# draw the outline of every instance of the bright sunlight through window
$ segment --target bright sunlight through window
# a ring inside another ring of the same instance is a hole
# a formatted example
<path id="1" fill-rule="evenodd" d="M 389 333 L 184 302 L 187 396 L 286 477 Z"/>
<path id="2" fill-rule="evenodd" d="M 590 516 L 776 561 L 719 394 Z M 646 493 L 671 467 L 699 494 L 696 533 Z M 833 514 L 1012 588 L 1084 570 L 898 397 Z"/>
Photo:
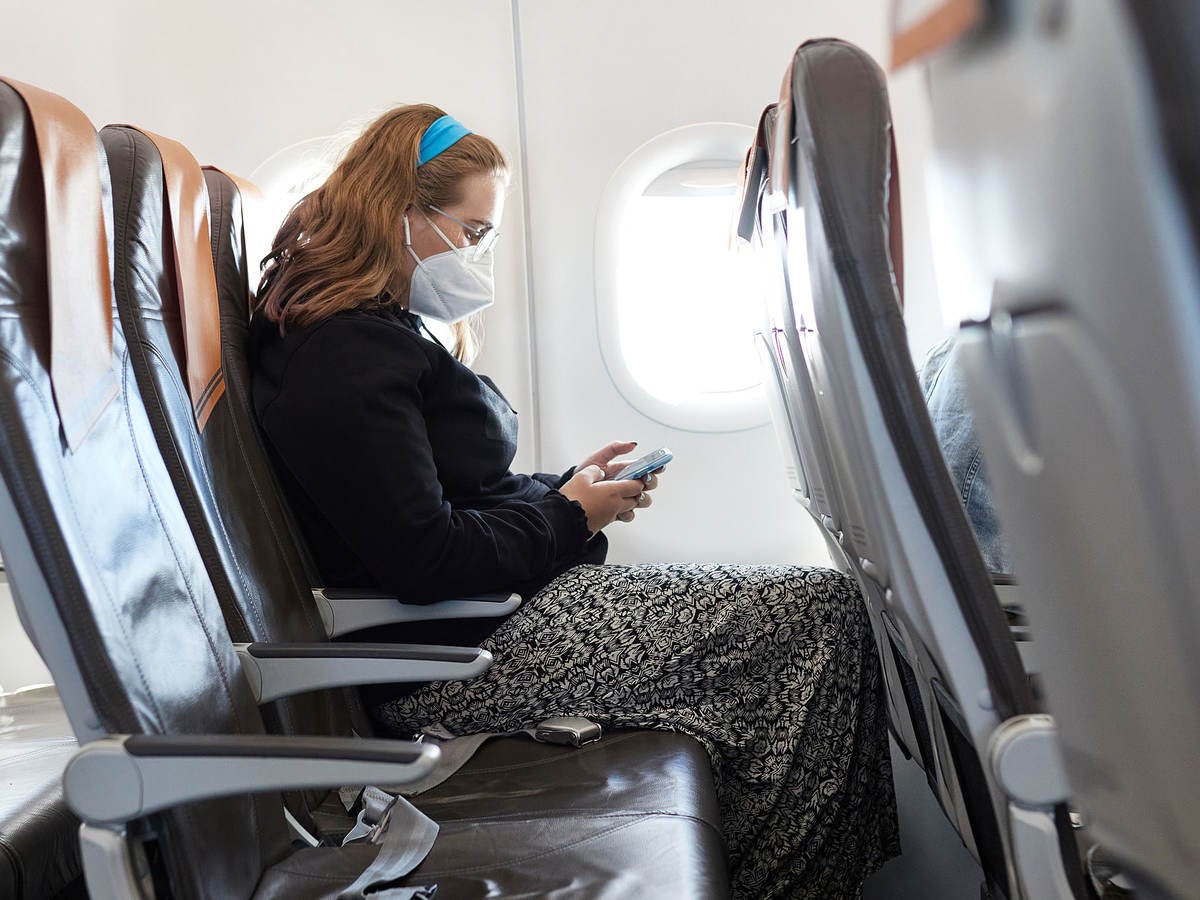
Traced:
<path id="1" fill-rule="evenodd" d="M 724 431 L 754 427 L 767 419 L 752 335 L 761 321 L 761 293 L 757 290 L 751 254 L 732 250 L 729 237 L 736 201 L 737 173 L 754 132 L 740 125 L 706 124 L 677 129 L 642 145 L 614 174 L 601 208 L 597 240 L 598 318 L 606 363 L 619 389 L 630 403 L 659 422 L 687 430 Z"/>

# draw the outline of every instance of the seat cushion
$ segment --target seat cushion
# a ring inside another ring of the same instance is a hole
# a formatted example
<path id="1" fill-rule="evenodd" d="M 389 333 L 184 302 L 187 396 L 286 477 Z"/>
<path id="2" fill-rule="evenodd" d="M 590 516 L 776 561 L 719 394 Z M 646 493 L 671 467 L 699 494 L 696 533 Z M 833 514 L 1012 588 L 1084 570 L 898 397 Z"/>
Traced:
<path id="1" fill-rule="evenodd" d="M 553 819 L 519 818 L 457 822 L 443 827 L 430 854 L 416 870 L 397 884 L 415 886 L 436 884 L 438 900 L 482 900 L 486 898 L 570 898 L 574 900 L 711 900 L 728 897 L 728 875 L 719 837 L 705 824 L 683 817 L 645 813 L 622 815 L 580 815 Z M 324 900 L 338 895 L 374 858 L 375 848 L 364 844 L 339 848 L 311 848 L 298 851 L 267 871 L 255 892 L 254 900 Z"/>
<path id="2" fill-rule="evenodd" d="M 610 733 L 601 741 L 578 749 L 542 744 L 525 737 L 497 738 L 483 745 L 470 762 L 447 782 L 411 800 L 441 825 L 432 853 L 403 883 L 414 885 L 439 884 L 438 897 L 719 898 L 728 896 L 729 879 L 710 764 L 702 746 L 689 737 L 667 732 L 629 731 Z M 364 862 L 364 848 L 343 848 L 349 852 L 319 848 L 295 854 L 269 872 L 255 897 L 317 897 L 336 880 L 352 881 Z"/>
<path id="3" fill-rule="evenodd" d="M 78 746 L 53 688 L 42 688 L 8 695 L 0 712 L 0 897 L 25 899 L 57 896 L 82 877 L 77 832 L 78 820 L 68 811 L 61 792 L 61 773 Z"/>
<path id="4" fill-rule="evenodd" d="M 469 762 L 447 782 L 410 800 L 423 812 L 440 823 L 506 813 L 537 813 L 553 815 L 585 811 L 608 812 L 664 812 L 696 818 L 720 834 L 720 821 L 709 761 L 703 747 L 689 736 L 668 732 L 642 731 L 614 731 L 597 742 L 578 748 L 538 743 L 527 736 L 500 738 L 485 743 Z"/>

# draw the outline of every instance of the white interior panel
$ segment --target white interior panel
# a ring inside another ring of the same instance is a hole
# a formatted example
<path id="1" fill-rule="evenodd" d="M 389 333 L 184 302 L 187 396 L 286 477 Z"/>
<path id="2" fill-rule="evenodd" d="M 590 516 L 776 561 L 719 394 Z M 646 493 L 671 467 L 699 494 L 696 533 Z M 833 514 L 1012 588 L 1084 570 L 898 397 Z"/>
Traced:
<path id="1" fill-rule="evenodd" d="M 487 341 L 476 368 L 493 376 L 523 416 L 518 468 L 563 469 L 608 440 L 636 438 L 644 449 L 670 445 L 677 457 L 652 509 L 630 527 L 613 527 L 613 560 L 821 561 L 826 557 L 822 540 L 790 498 L 778 450 L 768 427 L 725 434 L 684 433 L 637 414 L 616 392 L 602 364 L 595 324 L 593 254 L 595 219 L 604 185 L 622 160 L 643 142 L 672 128 L 706 120 L 755 124 L 761 107 L 777 95 L 783 70 L 797 44 L 808 38 L 836 34 L 884 57 L 887 3 L 784 3 L 762 0 L 737 5 L 666 0 L 656 3 L 565 3 L 558 0 L 451 0 L 432 6 L 412 0 L 369 0 L 347 5 L 216 0 L 203 8 L 117 0 L 101 5 L 74 3 L 68 16 L 56 5 L 17 4 L 8 10 L 0 47 L 4 73 L 60 93 L 82 107 L 98 126 L 114 121 L 136 124 L 182 140 L 200 159 L 246 175 L 283 146 L 339 131 L 397 102 L 433 101 L 503 146 L 515 172 L 497 252 L 497 305 L 486 314 Z M 905 191 L 908 309 L 915 344 L 928 345 L 938 336 L 938 307 L 929 265 L 929 240 L 923 201 L 924 87 L 916 78 L 893 86 Z M 527 133 L 528 184 L 520 171 L 522 123 Z M 526 196 L 533 214 L 528 245 L 524 220 Z"/>
<path id="2" fill-rule="evenodd" d="M 637 439 L 645 450 L 667 444 L 676 454 L 651 509 L 631 525 L 610 528 L 613 561 L 824 561 L 825 545 L 802 509 L 791 500 L 777 443 L 768 426 L 726 434 L 688 432 L 666 427 L 638 413 L 618 393 L 604 367 L 597 342 L 593 261 L 596 213 L 607 180 L 632 150 L 664 131 L 697 122 L 725 121 L 755 125 L 762 107 L 778 95 L 781 76 L 796 46 L 808 38 L 837 34 L 876 52 L 884 46 L 884 4 L 783 4 L 761 0 L 732 5 L 671 0 L 650 3 L 621 0 L 592 4 L 523 0 L 518 4 L 525 98 L 533 260 L 535 346 L 541 421 L 539 452 L 546 468 L 566 466 L 611 439 Z M 759 297 L 730 297 L 730 303 L 759 303 Z M 671 334 L 663 333 L 663 353 L 671 353 Z"/>
<path id="3" fill-rule="evenodd" d="M 0 42 L 0 72 L 58 93 L 80 106 L 98 128 L 109 123 L 130 123 L 182 141 L 203 164 L 214 164 L 246 176 L 277 150 L 306 139 L 333 134 L 401 102 L 432 102 L 500 144 L 516 173 L 521 157 L 510 0 L 445 0 L 436 4 L 407 0 L 362 0 L 344 4 L 299 0 L 246 3 L 242 0 L 214 0 L 201 6 L 129 0 L 97 4 L 72 2 L 68 12 L 59 4 L 7 4 Z M 497 312 L 487 317 L 487 342 L 476 368 L 493 376 L 518 411 L 531 411 L 521 191 L 515 176 L 497 249 Z M 524 447 L 517 464 L 524 469 L 532 464 L 532 453 Z"/>

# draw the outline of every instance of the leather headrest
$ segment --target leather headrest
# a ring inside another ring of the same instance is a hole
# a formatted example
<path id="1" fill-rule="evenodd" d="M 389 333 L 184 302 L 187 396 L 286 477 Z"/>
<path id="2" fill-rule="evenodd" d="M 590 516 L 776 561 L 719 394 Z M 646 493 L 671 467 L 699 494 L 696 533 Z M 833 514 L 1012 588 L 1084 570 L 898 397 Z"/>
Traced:
<path id="1" fill-rule="evenodd" d="M 190 152 L 179 142 L 133 126 L 127 126 L 141 132 L 155 144 L 162 160 L 165 193 L 172 234 L 174 265 L 179 295 L 180 317 L 182 324 L 188 389 L 198 429 L 203 432 L 214 407 L 226 389 L 221 365 L 219 309 L 216 276 L 212 257 L 207 190 L 201 168 Z"/>
<path id="2" fill-rule="evenodd" d="M 838 227 L 849 232 L 841 242 L 855 246 L 863 256 L 857 263 L 869 270 L 881 261 L 887 265 L 887 273 L 875 267 L 870 276 L 889 275 L 893 281 L 895 301 L 903 308 L 903 243 L 899 177 L 894 136 L 884 73 L 868 55 L 853 45 L 837 39 L 815 39 L 800 45 L 793 58 L 779 106 L 783 110 L 785 98 L 790 112 L 787 134 L 798 145 L 776 144 L 790 150 L 780 168 L 784 176 L 799 178 L 798 166 L 811 167 L 816 192 L 826 213 L 836 216 Z M 836 152 L 814 153 L 816 147 L 837 148 Z M 798 183 L 788 185 L 789 196 L 795 197 Z M 822 209 L 806 210 L 806 215 L 822 215 Z"/>
<path id="3" fill-rule="evenodd" d="M 109 236 L 106 228 L 100 170 L 103 162 L 96 131 L 83 112 L 62 97 L 12 79 L 0 78 L 20 96 L 30 116 L 40 158 L 45 202 L 47 279 L 50 311 L 51 375 L 55 403 L 67 446 L 75 452 L 120 388 L 112 353 L 112 289 Z"/>
<path id="4" fill-rule="evenodd" d="M 260 188 L 252 182 L 216 166 L 203 166 L 204 170 L 216 171 L 228 178 L 238 193 L 241 205 L 241 214 L 247 273 L 257 270 L 262 259 L 270 248 L 269 242 L 270 238 L 265 235 L 265 201 Z M 256 284 L 249 284 L 249 306 L 247 317 L 251 314 L 256 303 L 255 298 Z"/>

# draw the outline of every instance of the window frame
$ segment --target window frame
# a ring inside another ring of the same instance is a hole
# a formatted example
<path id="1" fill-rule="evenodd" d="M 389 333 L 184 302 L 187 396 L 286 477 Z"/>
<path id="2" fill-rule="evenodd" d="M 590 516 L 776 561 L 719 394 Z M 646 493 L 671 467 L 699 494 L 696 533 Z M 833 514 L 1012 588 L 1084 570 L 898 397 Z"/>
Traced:
<path id="1" fill-rule="evenodd" d="M 705 433 L 745 431 L 768 424 L 769 410 L 762 381 L 742 389 L 691 395 L 687 399 L 674 403 L 648 392 L 630 368 L 622 350 L 620 335 L 619 297 L 620 275 L 624 268 L 623 223 L 647 188 L 665 172 L 682 165 L 709 160 L 729 160 L 732 167 L 740 167 L 755 137 L 755 130 L 747 125 L 724 122 L 709 122 L 686 125 L 660 134 L 635 149 L 612 174 L 603 193 L 597 213 L 594 254 L 596 324 L 602 359 L 612 382 L 626 402 L 656 422 L 680 430 Z M 746 333 L 747 346 L 752 346 L 752 334 Z"/>

